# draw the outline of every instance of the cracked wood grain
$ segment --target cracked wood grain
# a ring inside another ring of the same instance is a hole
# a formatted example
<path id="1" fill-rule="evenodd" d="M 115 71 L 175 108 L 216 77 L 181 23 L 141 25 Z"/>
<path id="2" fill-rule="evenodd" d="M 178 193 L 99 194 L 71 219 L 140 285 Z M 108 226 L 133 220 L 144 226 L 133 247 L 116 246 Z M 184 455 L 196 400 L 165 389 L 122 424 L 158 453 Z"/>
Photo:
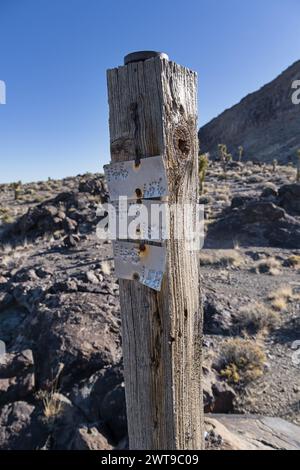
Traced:
<path id="1" fill-rule="evenodd" d="M 203 449 L 203 412 L 201 382 L 202 344 L 202 313 L 200 303 L 198 256 L 187 250 L 184 240 L 174 240 L 174 231 L 179 215 L 173 214 L 171 218 L 171 239 L 166 242 L 167 254 L 167 269 L 160 292 L 156 292 L 134 281 L 120 280 L 120 294 L 126 398 L 130 448 L 151 450 L 194 449 Z M 197 97 L 197 78 L 195 73 L 175 63 L 159 58 L 154 58 L 114 69 L 108 71 L 109 120 L 112 163 L 159 155 L 163 155 L 167 172 L 170 203 L 197 203 L 198 190 Z"/>

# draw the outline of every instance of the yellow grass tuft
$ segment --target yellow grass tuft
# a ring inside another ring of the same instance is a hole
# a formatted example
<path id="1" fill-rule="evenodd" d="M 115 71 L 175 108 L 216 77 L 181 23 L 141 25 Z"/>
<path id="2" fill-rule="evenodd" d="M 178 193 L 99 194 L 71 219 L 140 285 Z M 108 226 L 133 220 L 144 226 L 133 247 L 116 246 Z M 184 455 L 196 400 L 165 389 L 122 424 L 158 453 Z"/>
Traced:
<path id="1" fill-rule="evenodd" d="M 289 266 L 290 266 L 296 269 L 300 269 L 300 255 L 293 255 L 289 257 L 287 261 Z"/>
<path id="2" fill-rule="evenodd" d="M 242 265 L 244 260 L 239 250 L 230 249 L 226 250 L 218 250 L 207 252 L 200 252 L 200 262 L 203 266 L 207 265 L 218 266 L 231 266 L 238 267 Z"/>
<path id="3" fill-rule="evenodd" d="M 242 383 L 246 384 L 257 379 L 263 375 L 266 358 L 265 354 L 258 342 L 248 339 L 235 338 L 233 339 L 229 339 L 223 346 L 221 352 L 221 361 L 222 367 L 220 372 L 222 376 L 232 383 Z"/>

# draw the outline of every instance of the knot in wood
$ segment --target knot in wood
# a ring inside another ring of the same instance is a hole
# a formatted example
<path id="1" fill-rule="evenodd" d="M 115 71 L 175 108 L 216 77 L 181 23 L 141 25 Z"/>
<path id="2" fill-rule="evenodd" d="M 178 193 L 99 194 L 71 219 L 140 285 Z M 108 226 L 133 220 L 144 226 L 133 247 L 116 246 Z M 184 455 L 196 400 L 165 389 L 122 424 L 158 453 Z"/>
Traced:
<path id="1" fill-rule="evenodd" d="M 181 125 L 176 128 L 175 129 L 173 138 L 173 142 L 176 154 L 186 159 L 189 155 L 191 151 L 191 138 L 190 133 L 186 126 Z"/>

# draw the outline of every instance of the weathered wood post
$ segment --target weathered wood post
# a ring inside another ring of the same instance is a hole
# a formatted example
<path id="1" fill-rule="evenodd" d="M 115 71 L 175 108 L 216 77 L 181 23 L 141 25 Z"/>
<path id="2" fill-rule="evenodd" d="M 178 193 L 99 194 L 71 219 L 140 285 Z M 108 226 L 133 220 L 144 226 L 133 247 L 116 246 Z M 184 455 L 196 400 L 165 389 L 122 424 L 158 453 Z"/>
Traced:
<path id="1" fill-rule="evenodd" d="M 198 255 L 188 250 L 183 239 L 175 239 L 174 232 L 177 222 L 182 226 L 183 221 L 178 219 L 179 215 L 173 214 L 170 219 L 170 239 L 165 242 L 167 257 L 166 268 L 160 293 L 134 280 L 120 279 L 120 297 L 122 321 L 126 398 L 130 448 L 150 450 L 199 449 L 203 448 L 203 412 L 201 382 L 202 316 L 200 303 Z M 112 163 L 162 155 L 166 169 L 169 195 L 167 204 L 186 203 L 196 205 L 198 196 L 197 90 L 197 74 L 169 60 L 165 54 L 139 52 L 125 57 L 125 65 L 108 71 L 109 120 Z"/>

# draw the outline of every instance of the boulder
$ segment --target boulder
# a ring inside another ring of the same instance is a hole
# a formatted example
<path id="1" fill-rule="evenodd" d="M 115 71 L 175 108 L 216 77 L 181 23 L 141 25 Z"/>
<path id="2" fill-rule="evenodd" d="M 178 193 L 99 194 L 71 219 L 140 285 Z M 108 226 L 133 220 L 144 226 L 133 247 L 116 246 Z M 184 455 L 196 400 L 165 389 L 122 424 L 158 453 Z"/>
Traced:
<path id="1" fill-rule="evenodd" d="M 109 443 L 105 436 L 99 432 L 95 426 L 82 426 L 77 429 L 71 445 L 71 450 L 112 450 L 113 448 Z"/>
<path id="2" fill-rule="evenodd" d="M 234 403 L 237 395 L 233 388 L 228 385 L 225 381 L 221 381 L 216 373 L 212 367 L 203 367 L 203 385 L 204 403 L 204 407 L 205 413 L 232 413 L 234 410 Z"/>
<path id="3" fill-rule="evenodd" d="M 229 309 L 223 305 L 222 301 L 217 299 L 215 295 L 210 293 L 205 293 L 203 297 L 204 324 L 203 326 L 204 330 L 204 334 L 209 334 L 226 335 L 230 333 L 232 329 L 232 317 L 231 313 Z"/>
<path id="4" fill-rule="evenodd" d="M 88 178 L 84 180 L 79 183 L 79 192 L 85 192 L 94 195 L 99 195 L 101 198 L 101 202 L 105 202 L 107 199 L 108 194 L 105 185 L 104 180 L 98 177 L 94 178 Z"/>
<path id="5" fill-rule="evenodd" d="M 23 401 L 17 401 L 19 402 L 10 403 L 3 406 L 0 412 L 0 450 L 35 450 L 42 447 L 47 437 L 47 434 L 39 418 L 38 414 L 33 406 Z"/>
<path id="6" fill-rule="evenodd" d="M 279 190 L 278 204 L 282 207 L 289 213 L 293 215 L 300 215 L 300 183 L 292 183 L 294 184 L 289 184 L 282 186 Z"/>
<path id="7" fill-rule="evenodd" d="M 106 427 L 113 440 L 117 442 L 126 436 L 127 432 L 127 427 L 126 408 L 123 369 L 118 365 L 107 367 L 97 372 L 79 386 L 73 388 L 70 396 L 72 401 L 85 415 L 91 422 L 95 422 L 101 420 Z"/>
<path id="8" fill-rule="evenodd" d="M 224 242 L 238 239 L 241 244 L 258 244 L 262 246 L 284 247 L 285 248 L 296 249 L 300 248 L 300 221 L 290 215 L 281 207 L 268 200 L 253 200 L 238 207 L 224 211 L 223 217 L 213 224 L 209 225 L 206 244 L 211 246 L 213 240 L 220 240 L 221 237 Z"/>
<path id="9" fill-rule="evenodd" d="M 24 338 L 22 342 L 34 344 L 36 365 L 36 375 L 38 387 L 48 389 L 51 385 L 61 364 L 65 365 L 60 376 L 60 387 L 63 392 L 75 383 L 87 378 L 96 372 L 110 365 L 116 364 L 120 359 L 121 354 L 120 343 L 120 332 L 113 331 L 108 326 L 115 322 L 115 311 L 106 308 L 106 295 L 101 302 L 95 302 L 95 298 L 87 300 L 84 294 L 72 290 L 72 292 L 58 292 L 45 295 L 42 304 L 27 317 L 20 328 L 19 334 Z"/>
<path id="10" fill-rule="evenodd" d="M 279 418 L 271 418 L 262 416 L 248 415 L 232 415 L 211 415 L 205 417 L 206 438 L 207 448 L 222 450 L 267 450 L 271 451 L 278 450 L 300 450 L 300 427 Z"/>
<path id="11" fill-rule="evenodd" d="M 6 403 L 22 400 L 30 395 L 34 392 L 35 383 L 33 355 L 31 350 L 27 350 L 16 354 L 6 354 L 0 357 L 0 406 Z"/>
<path id="12" fill-rule="evenodd" d="M 278 194 L 278 193 L 277 189 L 275 185 L 271 183 L 269 183 L 263 190 L 261 194 L 261 198 L 263 199 L 267 199 L 274 200 L 277 198 Z"/>

